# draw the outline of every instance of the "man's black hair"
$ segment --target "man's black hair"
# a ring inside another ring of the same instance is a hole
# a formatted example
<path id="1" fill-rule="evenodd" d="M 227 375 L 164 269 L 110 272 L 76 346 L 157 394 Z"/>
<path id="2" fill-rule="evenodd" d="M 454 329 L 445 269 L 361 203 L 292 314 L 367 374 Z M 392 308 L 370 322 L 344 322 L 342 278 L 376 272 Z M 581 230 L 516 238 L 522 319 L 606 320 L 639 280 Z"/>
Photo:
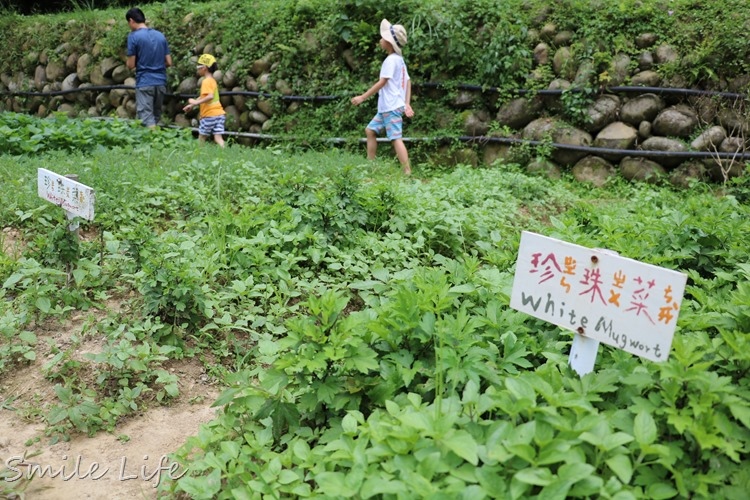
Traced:
<path id="1" fill-rule="evenodd" d="M 130 21 L 131 19 L 135 22 L 139 24 L 145 23 L 145 16 L 141 9 L 137 8 L 132 8 L 128 10 L 125 16 L 126 20 Z"/>

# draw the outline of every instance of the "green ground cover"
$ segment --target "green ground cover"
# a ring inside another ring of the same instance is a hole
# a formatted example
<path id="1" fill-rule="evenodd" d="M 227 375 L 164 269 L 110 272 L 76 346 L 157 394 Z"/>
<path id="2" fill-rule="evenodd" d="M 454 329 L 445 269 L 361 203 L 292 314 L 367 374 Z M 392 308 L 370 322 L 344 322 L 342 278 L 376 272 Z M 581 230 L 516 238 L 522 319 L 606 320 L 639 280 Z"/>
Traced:
<path id="1" fill-rule="evenodd" d="M 195 357 L 226 388 L 216 403 L 223 412 L 174 454 L 191 472 L 178 481 L 162 484 L 162 493 L 200 498 L 352 497 L 361 498 L 744 498 L 750 488 L 750 293 L 748 186 L 743 178 L 719 188 L 701 185 L 685 190 L 616 181 L 601 188 L 531 176 L 512 164 L 486 169 L 436 169 L 417 164 L 413 178 L 404 178 L 391 157 L 366 163 L 363 151 L 199 147 L 194 139 L 162 130 L 128 142 L 103 133 L 100 142 L 0 155 L 0 224 L 16 235 L 10 249 L 4 231 L 0 266 L 0 378 L 35 359 L 40 345 L 49 341 L 37 327 L 119 299 L 123 307 L 100 321 L 87 323 L 76 337 L 96 336 L 106 340 L 103 351 L 82 360 L 75 357 L 75 344 L 57 349 L 43 365 L 43 376 L 56 383 L 57 401 L 37 412 L 51 439 L 113 430 L 121 419 L 151 405 L 168 404 L 178 393 L 178 377 L 163 368 L 169 360 Z M 580 378 L 566 365 L 572 334 L 508 308 L 520 233 L 525 229 L 581 245 L 612 249 L 627 257 L 687 273 L 688 283 L 669 360 L 657 364 L 602 346 L 595 372 Z M 97 192 L 96 221 L 82 224 L 83 241 L 70 239 L 62 211 L 36 195 L 36 168 L 76 174 Z M 79 127 L 95 137 L 96 122 Z M 126 125 L 115 125 L 124 137 L 131 133 Z"/>

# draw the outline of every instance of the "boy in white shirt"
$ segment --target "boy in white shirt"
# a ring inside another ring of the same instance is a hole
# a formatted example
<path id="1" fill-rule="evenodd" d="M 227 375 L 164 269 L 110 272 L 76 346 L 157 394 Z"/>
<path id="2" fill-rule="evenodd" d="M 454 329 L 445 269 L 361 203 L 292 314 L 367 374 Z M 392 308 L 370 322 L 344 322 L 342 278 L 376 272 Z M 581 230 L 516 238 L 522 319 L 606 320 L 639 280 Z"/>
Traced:
<path id="1" fill-rule="evenodd" d="M 381 67 L 379 79 L 373 86 L 364 93 L 351 99 L 352 104 L 358 105 L 375 93 L 379 93 L 377 113 L 366 128 L 367 146 L 367 159 L 375 159 L 377 147 L 377 135 L 385 130 L 387 137 L 391 142 L 401 165 L 406 176 L 411 174 L 408 152 L 402 138 L 403 116 L 412 117 L 414 113 L 410 105 L 411 93 L 411 83 L 406 66 L 402 56 L 402 49 L 407 41 L 406 29 L 401 25 L 393 25 L 383 18 L 380 27 L 381 38 L 379 42 L 380 47 L 388 54 Z"/>

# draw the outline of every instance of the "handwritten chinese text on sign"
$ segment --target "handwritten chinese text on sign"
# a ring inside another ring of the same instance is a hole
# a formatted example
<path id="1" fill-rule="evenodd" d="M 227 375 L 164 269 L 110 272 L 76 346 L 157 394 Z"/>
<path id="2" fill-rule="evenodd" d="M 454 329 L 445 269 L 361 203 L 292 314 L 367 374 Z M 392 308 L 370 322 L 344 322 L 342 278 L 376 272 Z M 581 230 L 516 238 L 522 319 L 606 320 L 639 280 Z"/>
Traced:
<path id="1" fill-rule="evenodd" d="M 665 361 L 668 357 L 686 283 L 686 274 L 643 263 L 602 251 L 587 248 L 529 232 L 522 232 L 510 305 L 515 309 L 636 355 L 655 361 Z"/>
<path id="2" fill-rule="evenodd" d="M 95 195 L 93 189 L 78 182 L 50 171 L 42 168 L 38 168 L 38 195 L 52 203 L 59 206 L 73 215 L 81 217 L 87 220 L 93 220 L 94 216 L 94 209 Z"/>

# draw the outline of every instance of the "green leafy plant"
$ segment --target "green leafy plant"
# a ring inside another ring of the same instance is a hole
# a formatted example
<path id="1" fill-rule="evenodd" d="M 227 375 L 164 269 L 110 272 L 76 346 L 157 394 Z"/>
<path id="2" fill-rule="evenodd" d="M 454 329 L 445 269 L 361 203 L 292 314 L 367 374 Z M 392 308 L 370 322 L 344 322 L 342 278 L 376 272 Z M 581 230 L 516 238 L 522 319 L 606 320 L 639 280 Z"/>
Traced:
<path id="1" fill-rule="evenodd" d="M 202 498 L 239 498 L 258 495 L 383 497 L 414 494 L 500 498 L 649 498 L 690 497 L 742 498 L 748 490 L 748 327 L 747 246 L 748 208 L 723 185 L 685 190 L 615 181 L 595 190 L 566 176 L 559 180 L 527 175 L 520 166 L 434 168 L 405 180 L 388 161 L 366 162 L 360 153 L 333 148 L 303 152 L 283 148 L 200 148 L 185 141 L 175 151 L 149 147 L 100 149 L 70 153 L 47 151 L 35 157 L 0 155 L 0 172 L 12 188 L 0 191 L 3 224 L 17 241 L 18 253 L 5 255 L 0 303 L 0 388 L 19 366 L 33 372 L 38 363 L 47 382 L 58 385 L 49 402 L 40 395 L 3 395 L 0 402 L 25 418 L 45 422 L 53 440 L 116 429 L 123 419 L 180 397 L 179 364 L 191 356 L 224 390 L 213 405 L 221 410 L 173 455 L 190 472 L 161 486 L 161 493 Z M 594 373 L 580 378 L 567 364 L 572 334 L 509 308 L 520 234 L 524 229 L 591 247 L 608 248 L 642 262 L 686 272 L 688 280 L 668 361 L 657 364 L 602 345 Z M 67 273 L 48 235 L 58 224 L 56 207 L 43 208 L 33 181 L 40 161 L 80 175 L 97 188 L 97 223 L 83 225 L 75 263 Z M 479 3 L 466 13 L 491 21 L 490 3 Z M 97 346 L 84 355 L 80 347 L 91 340 Z M 308 13 L 296 21 L 308 27 Z"/>
<path id="2" fill-rule="evenodd" d="M 22 114 L 5 112 L 0 114 L 0 147 L 9 154 L 39 153 L 43 151 L 55 150 L 74 151 L 84 150 L 89 151 L 97 147 L 130 146 L 146 143 L 160 148 L 170 147 L 190 136 L 185 130 L 164 129 L 154 132 L 144 128 L 135 122 L 115 119 L 111 120 L 80 120 L 72 123 L 65 114 L 61 113 L 45 119 Z"/>
<path id="3" fill-rule="evenodd" d="M 25 329 L 28 325 L 28 315 L 24 313 L 17 313 L 9 308 L 7 309 L 0 309 L 3 313 L 0 317 L 0 375 L 9 371 L 18 364 L 32 362 L 36 359 L 36 345 L 39 339 L 34 332 Z M 2 294 L 0 294 L 0 299 L 2 299 Z"/>
<path id="4" fill-rule="evenodd" d="M 561 96 L 561 101 L 565 116 L 574 124 L 580 125 L 587 123 L 590 117 L 588 111 L 598 91 L 593 86 L 583 86 L 581 87 L 573 87 L 564 90 Z"/>
<path id="5" fill-rule="evenodd" d="M 145 314 L 155 316 L 167 324 L 189 328 L 197 328 L 213 315 L 212 302 L 207 295 L 209 289 L 196 265 L 196 244 L 194 240 L 186 238 L 178 233 L 166 233 L 160 239 L 163 243 L 158 248 L 154 241 L 149 249 L 144 250 L 144 259 L 141 270 L 133 275 L 133 279 L 144 300 L 143 308 Z"/>

